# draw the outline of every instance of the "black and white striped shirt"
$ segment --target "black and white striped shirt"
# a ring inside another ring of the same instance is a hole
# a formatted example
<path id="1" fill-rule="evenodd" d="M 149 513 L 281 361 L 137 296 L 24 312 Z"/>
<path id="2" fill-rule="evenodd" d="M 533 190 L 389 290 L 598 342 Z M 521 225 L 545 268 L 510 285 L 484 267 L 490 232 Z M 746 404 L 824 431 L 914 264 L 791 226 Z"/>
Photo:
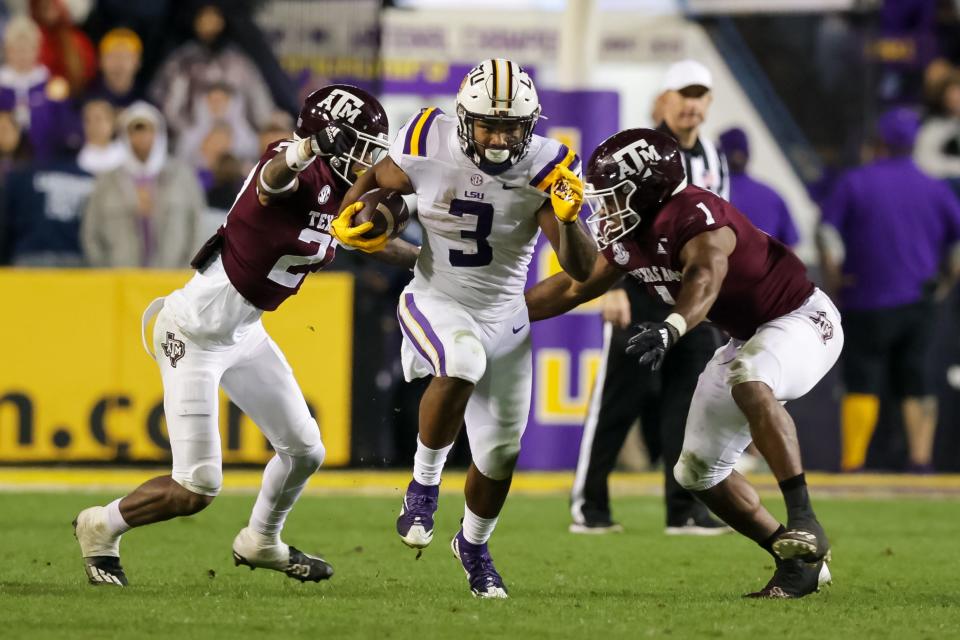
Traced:
<path id="1" fill-rule="evenodd" d="M 710 141 L 699 135 L 692 148 L 687 149 L 680 147 L 688 183 L 714 192 L 722 198 L 729 200 L 729 173 L 725 155 Z M 663 123 L 657 129 L 676 139 L 676 135 Z"/>

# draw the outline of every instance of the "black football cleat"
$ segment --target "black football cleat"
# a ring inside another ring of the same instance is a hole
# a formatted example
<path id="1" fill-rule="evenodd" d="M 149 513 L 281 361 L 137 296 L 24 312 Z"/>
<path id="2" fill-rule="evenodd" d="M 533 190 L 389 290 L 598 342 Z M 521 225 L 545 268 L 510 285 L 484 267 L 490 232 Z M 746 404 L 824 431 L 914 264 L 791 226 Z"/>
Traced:
<path id="1" fill-rule="evenodd" d="M 265 568 L 281 572 L 301 582 L 318 582 L 331 578 L 334 573 L 333 567 L 322 558 L 307 554 L 294 547 L 281 543 L 266 547 L 257 545 L 251 532 L 246 527 L 235 538 L 233 546 L 233 555 L 235 566 L 247 566 L 252 570 L 256 568 Z"/>
<path id="2" fill-rule="evenodd" d="M 124 587 L 129 584 L 118 557 L 106 556 L 98 556 L 84 558 L 84 564 L 89 583 L 96 586 L 103 585 L 108 585 Z"/>
<path id="3" fill-rule="evenodd" d="M 829 585 L 833 580 L 826 562 L 822 560 L 815 563 L 807 563 L 798 559 L 782 560 L 776 558 L 776 567 L 773 577 L 762 590 L 747 594 L 743 597 L 762 599 L 794 599 L 803 597 L 819 591 L 821 586 Z"/>

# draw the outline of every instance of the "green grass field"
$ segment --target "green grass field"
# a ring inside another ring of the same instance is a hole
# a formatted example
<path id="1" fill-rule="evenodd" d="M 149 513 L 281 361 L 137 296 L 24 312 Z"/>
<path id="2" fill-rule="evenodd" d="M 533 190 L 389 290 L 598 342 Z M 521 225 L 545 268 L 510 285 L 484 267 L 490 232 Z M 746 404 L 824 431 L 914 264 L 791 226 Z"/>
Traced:
<path id="1" fill-rule="evenodd" d="M 616 500 L 617 515 L 628 531 L 619 536 L 589 537 L 568 535 L 565 498 L 512 496 L 490 547 L 512 595 L 508 601 L 476 601 L 470 596 L 464 576 L 447 545 L 456 528 L 463 501 L 455 495 L 442 495 L 436 540 L 419 560 L 392 533 L 399 500 L 385 497 L 305 497 L 291 516 L 284 538 L 307 551 L 323 553 L 338 572 L 327 584 L 300 584 L 277 573 L 233 566 L 229 545 L 252 507 L 253 496 L 225 495 L 197 517 L 159 524 L 125 535 L 122 560 L 132 585 L 125 590 L 87 586 L 69 521 L 82 507 L 107 501 L 111 496 L 79 493 L 1 493 L 0 638 L 226 638 L 249 637 L 304 638 L 706 638 L 960 638 L 960 551 L 957 546 L 960 506 L 956 500 L 911 499 L 887 500 L 817 499 L 816 506 L 834 542 L 833 587 L 800 601 L 751 601 L 739 596 L 764 584 L 772 571 L 772 561 L 751 543 L 733 535 L 710 539 L 668 538 L 662 534 L 660 499 L 632 497 Z"/>

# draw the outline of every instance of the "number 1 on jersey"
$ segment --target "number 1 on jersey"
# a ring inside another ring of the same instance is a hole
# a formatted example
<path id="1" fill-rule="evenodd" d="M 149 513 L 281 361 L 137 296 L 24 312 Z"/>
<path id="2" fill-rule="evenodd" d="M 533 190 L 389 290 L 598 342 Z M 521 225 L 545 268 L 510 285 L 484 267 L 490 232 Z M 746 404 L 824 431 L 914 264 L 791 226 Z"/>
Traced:
<path id="1" fill-rule="evenodd" d="M 705 213 L 706 219 L 706 223 L 709 225 L 715 224 L 715 220 L 712 215 L 710 211 L 703 202 L 697 203 L 697 208 L 701 209 Z"/>
<path id="2" fill-rule="evenodd" d="M 471 252 L 455 249 L 449 250 L 449 261 L 452 266 L 461 267 L 482 267 L 490 264 L 493 259 L 493 248 L 486 240 L 492 231 L 494 208 L 490 203 L 453 199 L 450 203 L 450 214 L 460 217 L 471 215 L 476 217 L 477 223 L 475 230 L 464 230 L 460 232 L 461 238 L 475 241 L 475 250 Z"/>

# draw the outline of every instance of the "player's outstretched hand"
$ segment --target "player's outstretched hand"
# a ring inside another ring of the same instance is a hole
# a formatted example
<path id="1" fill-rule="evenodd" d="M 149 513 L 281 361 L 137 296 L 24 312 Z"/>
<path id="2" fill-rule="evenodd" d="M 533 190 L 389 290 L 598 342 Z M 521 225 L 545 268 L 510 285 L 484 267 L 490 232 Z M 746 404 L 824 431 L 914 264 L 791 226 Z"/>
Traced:
<path id="1" fill-rule="evenodd" d="M 340 244 L 351 249 L 357 249 L 369 253 L 380 251 L 385 247 L 390 237 L 386 233 L 375 238 L 366 238 L 362 236 L 373 227 L 373 223 L 368 221 L 356 226 L 352 226 L 354 216 L 364 207 L 363 203 L 358 201 L 344 208 L 331 225 L 331 232 Z"/>
<path id="2" fill-rule="evenodd" d="M 579 214 L 583 198 L 583 182 L 576 174 L 567 168 L 559 164 L 555 166 L 556 177 L 551 186 L 551 202 L 555 215 L 561 222 L 568 223 L 575 222 Z"/>
<path id="3" fill-rule="evenodd" d="M 334 122 L 329 122 L 325 127 L 311 136 L 311 147 L 314 155 L 322 157 L 343 155 L 349 152 L 354 146 L 357 140 L 357 132 L 350 127 Z"/>
<path id="4" fill-rule="evenodd" d="M 636 325 L 637 333 L 629 339 L 626 353 L 638 357 L 641 365 L 650 365 L 653 371 L 658 370 L 662 364 L 667 350 L 673 346 L 679 338 L 679 332 L 676 327 L 666 322 L 646 322 Z"/>

